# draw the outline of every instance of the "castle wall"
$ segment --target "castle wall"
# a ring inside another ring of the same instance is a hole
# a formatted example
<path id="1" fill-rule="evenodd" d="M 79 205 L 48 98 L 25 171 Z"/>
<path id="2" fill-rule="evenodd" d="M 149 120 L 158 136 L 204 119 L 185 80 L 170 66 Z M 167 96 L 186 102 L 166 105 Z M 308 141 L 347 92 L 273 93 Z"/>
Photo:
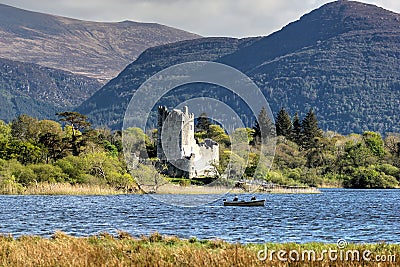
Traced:
<path id="1" fill-rule="evenodd" d="M 198 144 L 198 154 L 196 154 L 194 159 L 195 175 L 198 176 L 211 176 L 215 174 L 215 168 L 211 165 L 219 163 L 219 144 L 210 139 L 206 139 L 203 143 Z"/>

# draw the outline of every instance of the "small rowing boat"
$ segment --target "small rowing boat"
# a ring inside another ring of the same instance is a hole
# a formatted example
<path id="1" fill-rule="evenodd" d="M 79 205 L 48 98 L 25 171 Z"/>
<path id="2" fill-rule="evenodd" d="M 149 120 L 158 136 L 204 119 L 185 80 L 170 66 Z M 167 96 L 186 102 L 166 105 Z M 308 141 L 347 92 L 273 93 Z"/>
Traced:
<path id="1" fill-rule="evenodd" d="M 224 206 L 264 206 L 265 202 L 265 199 L 261 199 L 263 200 L 259 200 L 243 201 L 226 201 L 226 200 L 222 203 L 224 203 Z"/>

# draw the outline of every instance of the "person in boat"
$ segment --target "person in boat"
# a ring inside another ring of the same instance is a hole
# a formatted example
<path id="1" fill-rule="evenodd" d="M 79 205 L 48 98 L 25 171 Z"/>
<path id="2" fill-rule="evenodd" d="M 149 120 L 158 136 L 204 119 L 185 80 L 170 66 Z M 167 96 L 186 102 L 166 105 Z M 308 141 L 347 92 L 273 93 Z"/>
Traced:
<path id="1" fill-rule="evenodd" d="M 233 201 L 238 201 L 238 196 L 235 196 L 233 199 Z"/>
<path id="2" fill-rule="evenodd" d="M 251 201 L 255 201 L 256 199 L 256 197 L 254 196 L 252 196 Z"/>

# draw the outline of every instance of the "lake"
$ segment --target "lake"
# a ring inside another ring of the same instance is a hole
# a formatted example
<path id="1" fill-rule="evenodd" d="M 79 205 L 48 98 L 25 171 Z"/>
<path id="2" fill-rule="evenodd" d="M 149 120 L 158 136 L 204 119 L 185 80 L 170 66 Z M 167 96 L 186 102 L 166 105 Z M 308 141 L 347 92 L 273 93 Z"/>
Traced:
<path id="1" fill-rule="evenodd" d="M 264 194 L 255 196 L 267 199 L 265 207 L 222 207 L 222 199 L 199 207 L 183 207 L 165 204 L 149 195 L 85 196 L 0 196 L 0 233 L 6 234 L 10 233 L 14 236 L 29 235 L 51 236 L 57 229 L 74 236 L 86 236 L 106 232 L 116 234 L 117 230 L 125 231 L 135 236 L 148 235 L 156 231 L 164 235 L 174 235 L 184 238 L 196 237 L 200 239 L 210 239 L 219 238 L 227 241 L 244 243 L 281 242 L 296 242 L 301 243 L 313 241 L 335 243 L 339 239 L 344 239 L 348 242 L 379 242 L 400 243 L 400 190 L 361 190 L 339 189 L 322 189 L 323 194 Z M 193 201 L 208 196 L 196 195 L 164 195 L 168 202 Z M 249 199 L 251 195 L 239 195 L 239 199 Z M 227 194 L 228 199 L 233 197 Z"/>

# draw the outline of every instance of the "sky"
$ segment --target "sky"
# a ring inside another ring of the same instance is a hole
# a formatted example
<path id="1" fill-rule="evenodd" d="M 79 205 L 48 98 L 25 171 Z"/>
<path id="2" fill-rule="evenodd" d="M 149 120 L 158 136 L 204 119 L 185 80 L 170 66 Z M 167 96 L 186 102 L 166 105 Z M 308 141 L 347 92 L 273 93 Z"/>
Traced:
<path id="1" fill-rule="evenodd" d="M 0 0 L 1 3 L 29 10 L 86 20 L 99 21 L 118 21 L 129 20 L 141 22 L 154 22 L 185 30 L 204 36 L 224 36 L 237 37 L 264 36 L 280 29 L 289 23 L 299 19 L 302 15 L 331 1 L 327 0 L 34 0 Z M 361 0 L 362 2 L 374 4 L 389 10 L 400 13 L 400 0 Z"/>

